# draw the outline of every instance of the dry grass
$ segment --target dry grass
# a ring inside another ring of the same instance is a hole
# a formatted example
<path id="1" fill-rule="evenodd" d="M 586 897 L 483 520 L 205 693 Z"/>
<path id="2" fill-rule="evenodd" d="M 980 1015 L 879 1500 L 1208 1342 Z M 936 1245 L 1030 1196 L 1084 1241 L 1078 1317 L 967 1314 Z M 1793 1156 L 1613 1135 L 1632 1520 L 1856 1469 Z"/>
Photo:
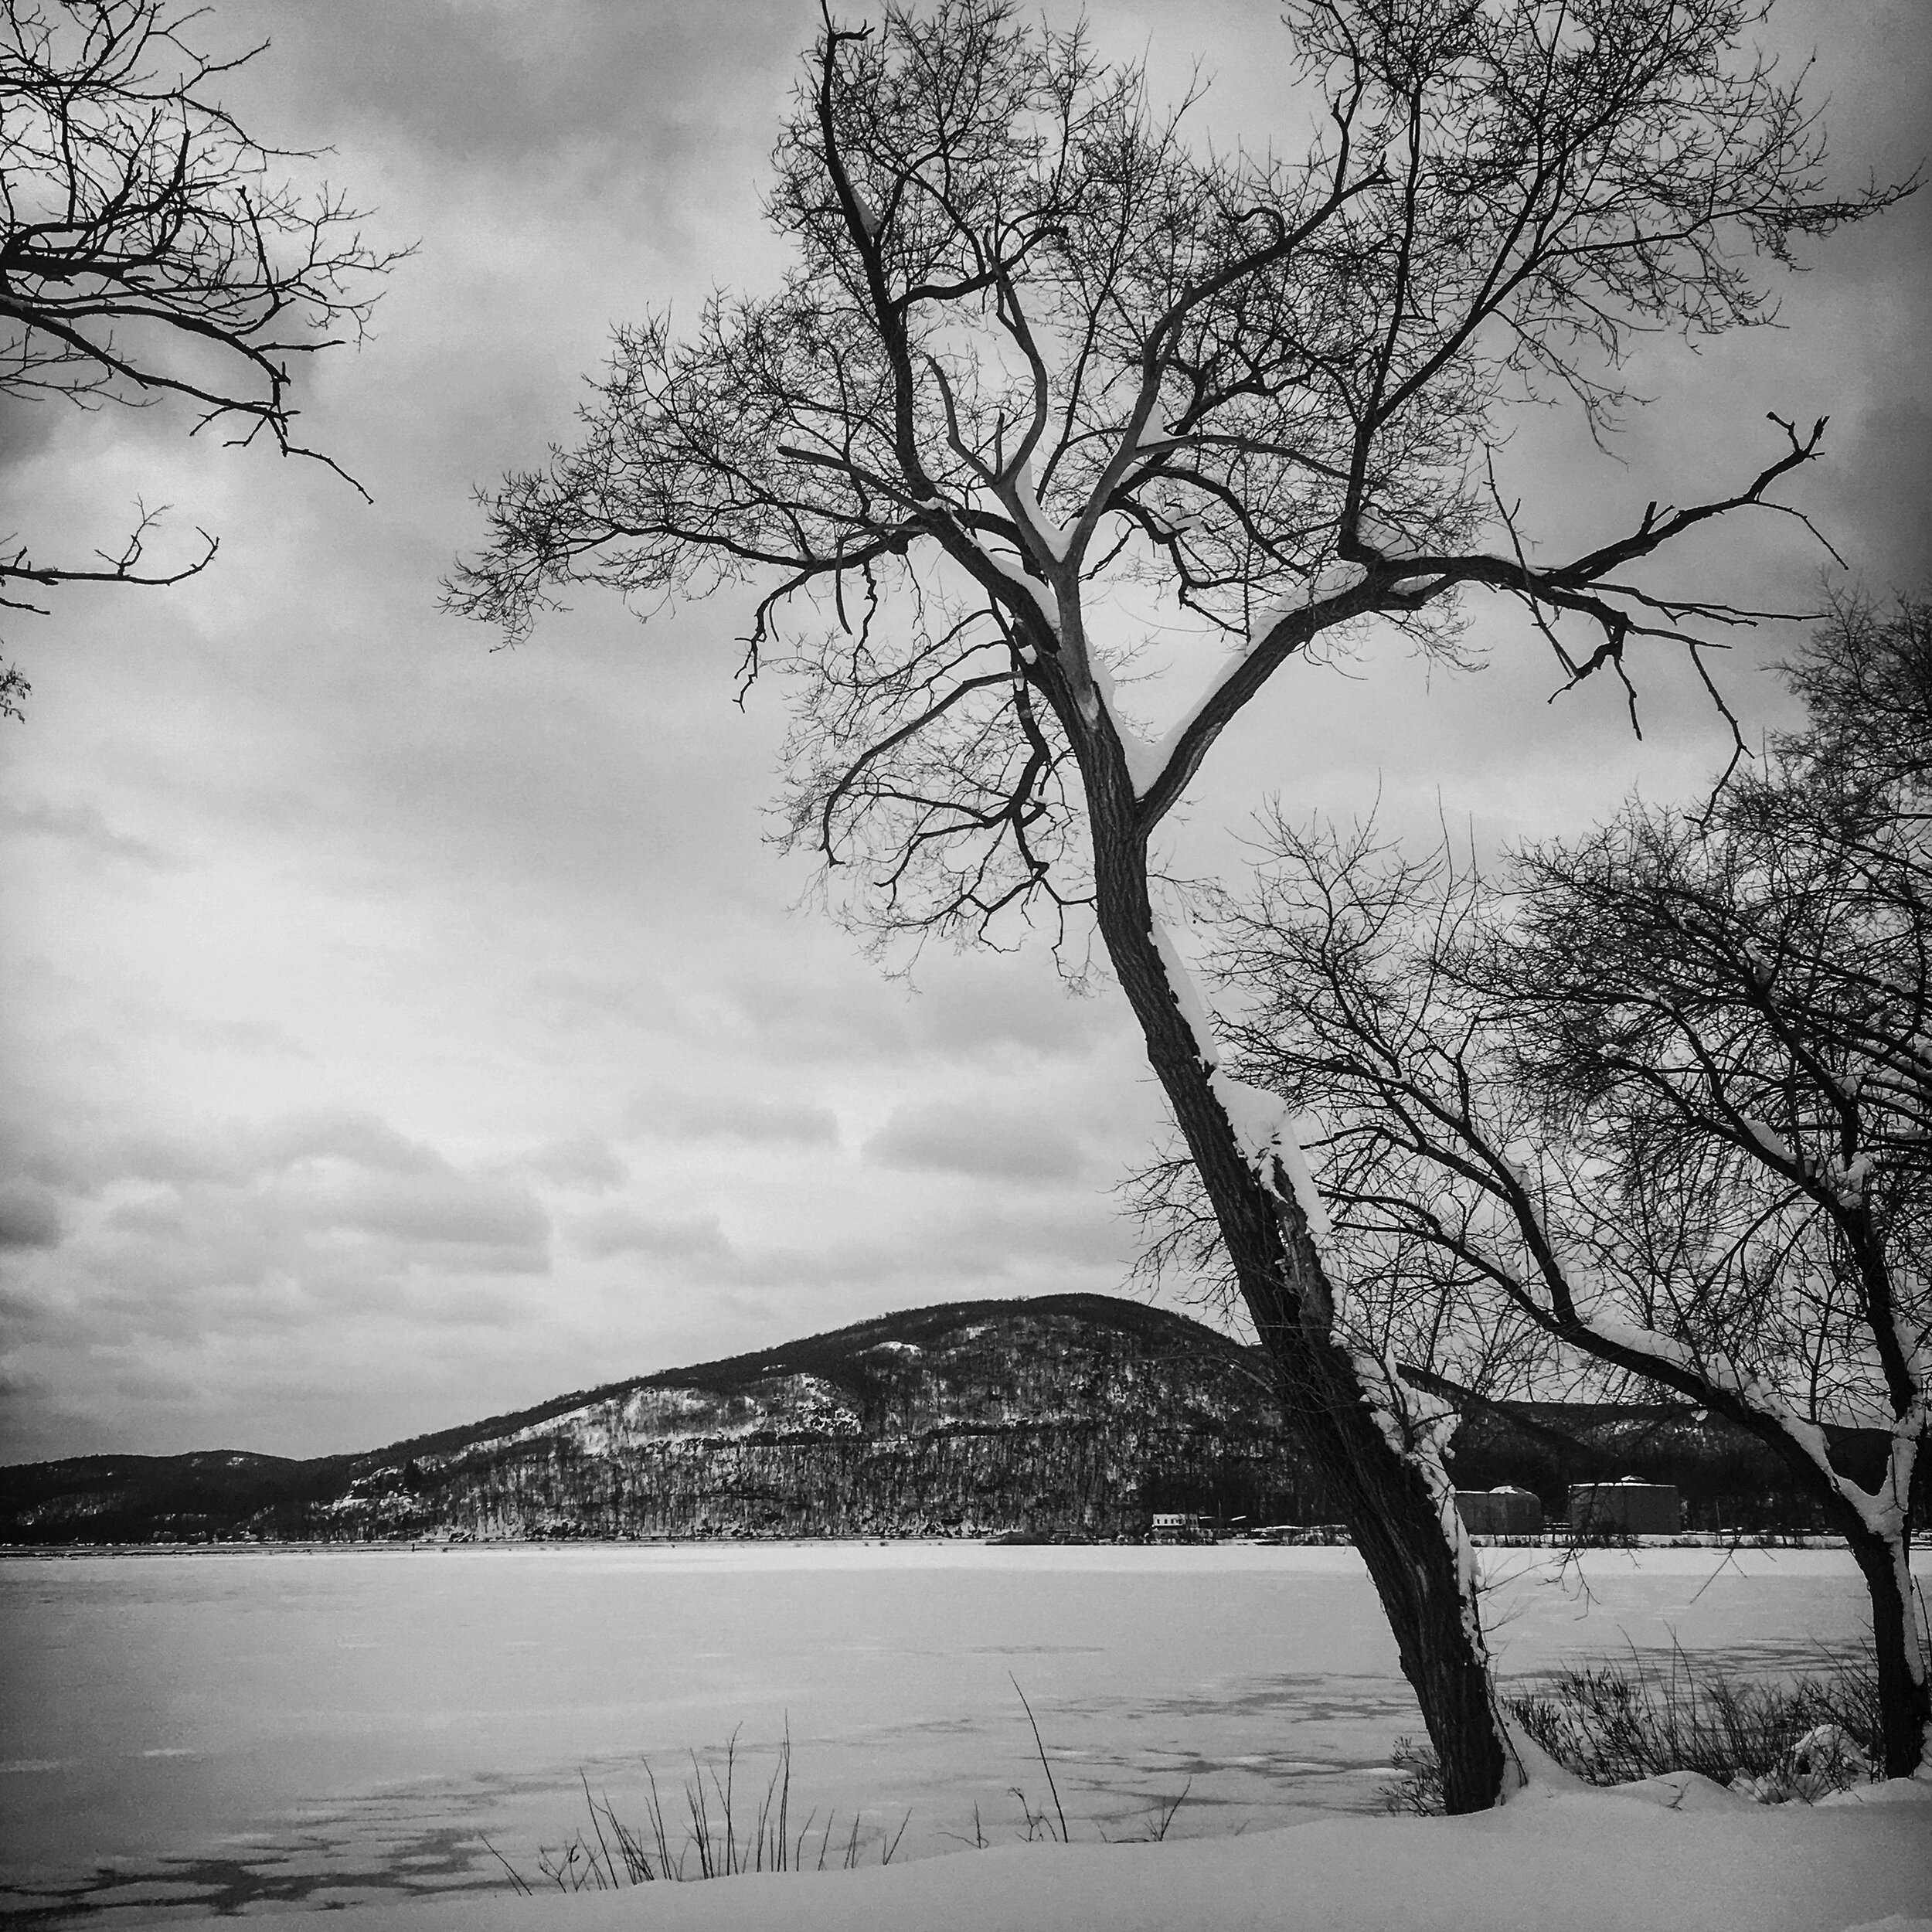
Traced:
<path id="1" fill-rule="evenodd" d="M 1675 1649 L 1662 1667 L 1633 1653 L 1630 1663 L 1588 1667 L 1563 1672 L 1536 1690 L 1509 1700 L 1509 1713 L 1529 1736 L 1558 1762 L 1591 1784 L 1609 1785 L 1678 1770 L 1696 1771 L 1726 1785 L 1739 1777 L 1774 1777 L 1801 1738 L 1821 1725 L 1839 1728 L 1874 1762 L 1881 1758 L 1876 1662 L 1869 1651 L 1849 1658 L 1822 1657 L 1818 1668 L 1787 1682 L 1740 1682 L 1716 1666 L 1699 1667 Z"/>
<path id="2" fill-rule="evenodd" d="M 741 1786 L 736 1733 L 719 1758 L 706 1765 L 692 1753 L 679 1804 L 667 1808 L 648 1760 L 643 1766 L 649 1790 L 641 1828 L 627 1825 L 579 1773 L 588 1821 L 561 1845 L 539 1849 L 535 1883 L 485 1838 L 482 1842 L 518 1893 L 529 1896 L 540 1886 L 567 1891 L 607 1889 L 657 1882 L 690 1882 L 750 1872 L 854 1869 L 876 1843 L 880 1865 L 892 1863 L 910 1819 L 909 1809 L 893 1831 L 866 1830 L 855 1811 L 842 1835 L 832 1812 L 820 1825 L 815 1808 L 801 1824 L 794 1819 L 791 1747 L 788 1732 L 755 1807 L 748 1809 Z M 1022 1821 L 1017 1835 L 1030 1842 L 1070 1842 L 1071 1835 L 1055 1771 L 1030 1703 L 1014 1679 L 1049 1794 L 1050 1808 L 1034 1806 L 1021 1787 L 1012 1787 Z M 1139 1842 L 1164 1840 L 1191 1788 L 1191 1778 L 1177 1796 L 1154 1803 Z M 988 1843 L 976 1804 L 971 1836 L 954 1835 L 959 1842 L 983 1849 Z"/>
<path id="3" fill-rule="evenodd" d="M 1629 1660 L 1563 1671 L 1505 1700 L 1507 1713 L 1529 1737 L 1563 1767 L 1594 1786 L 1610 1786 L 1674 1772 L 1695 1771 L 1727 1787 L 1740 1777 L 1760 1782 L 1767 1796 L 1804 1795 L 1791 1786 L 1790 1759 L 1800 1740 L 1824 1726 L 1839 1731 L 1872 1762 L 1881 1761 L 1876 1663 L 1869 1648 L 1847 1658 L 1822 1654 L 1817 1668 L 1787 1682 L 1739 1681 L 1717 1665 L 1699 1665 L 1678 1649 L 1662 1665 L 1633 1651 Z M 1406 1737 L 1397 1740 L 1393 1763 L 1400 1776 L 1383 1791 L 1388 1810 L 1436 1815 L 1443 1809 L 1440 1772 L 1430 1745 Z"/>
<path id="4" fill-rule="evenodd" d="M 692 1754 L 692 1776 L 683 1784 L 682 1812 L 674 1802 L 669 1817 L 648 1760 L 643 1767 L 649 1787 L 641 1829 L 626 1825 L 606 1798 L 595 1797 L 580 1773 L 589 1821 L 561 1846 L 542 1848 L 537 1862 L 543 1883 L 563 1891 L 607 1889 L 655 1882 L 692 1882 L 751 1872 L 856 1869 L 874 1839 L 856 1811 L 842 1835 L 833 1811 L 820 1825 L 816 1808 L 798 1823 L 792 1813 L 791 1740 L 787 1735 L 754 1808 L 747 1810 L 740 1789 L 736 1733 L 718 1761 L 706 1766 Z M 910 1819 L 909 1811 L 891 1835 L 877 1834 L 881 1865 L 890 1865 Z M 485 1839 L 515 1889 L 528 1895 L 537 1888 Z"/>

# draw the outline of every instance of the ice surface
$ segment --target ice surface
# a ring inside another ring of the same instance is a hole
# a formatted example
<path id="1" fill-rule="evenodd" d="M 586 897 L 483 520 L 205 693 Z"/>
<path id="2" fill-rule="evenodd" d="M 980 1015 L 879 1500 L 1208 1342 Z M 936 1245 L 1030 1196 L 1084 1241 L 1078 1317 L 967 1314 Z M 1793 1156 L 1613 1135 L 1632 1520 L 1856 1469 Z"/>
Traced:
<path id="1" fill-rule="evenodd" d="M 1194 1781 L 1175 1835 L 1223 1836 L 1319 1814 L 1375 1811 L 1394 1738 L 1420 1725 L 1360 1561 L 1349 1549 L 1027 1548 L 923 1543 L 349 1550 L 14 1559 L 0 1563 L 0 1640 L 9 1662 L 0 1700 L 0 1833 L 9 1885 L 66 1892 L 100 1865 L 150 1898 L 235 1897 L 243 1878 L 265 1903 L 342 1903 L 395 1887 L 488 1883 L 479 1832 L 527 1859 L 582 1821 L 577 1769 L 634 1818 L 646 1754 L 675 1794 L 687 1750 L 719 1745 L 734 1731 L 760 1781 L 787 1723 L 794 1743 L 794 1801 L 864 1813 L 869 1832 L 913 1810 L 902 1857 L 928 1858 L 971 1838 L 976 1803 L 989 1841 L 1010 1844 L 1019 1819 L 1011 1786 L 1040 1799 L 1043 1781 L 1009 1672 L 1039 1715 L 1077 1838 L 1144 1832 L 1151 1807 Z M 1840 1552 L 1592 1553 L 1587 1596 L 1535 1552 L 1488 1552 L 1501 1580 L 1485 1614 L 1506 1672 L 1669 1645 L 1801 1667 L 1859 1629 L 1865 1593 Z"/>

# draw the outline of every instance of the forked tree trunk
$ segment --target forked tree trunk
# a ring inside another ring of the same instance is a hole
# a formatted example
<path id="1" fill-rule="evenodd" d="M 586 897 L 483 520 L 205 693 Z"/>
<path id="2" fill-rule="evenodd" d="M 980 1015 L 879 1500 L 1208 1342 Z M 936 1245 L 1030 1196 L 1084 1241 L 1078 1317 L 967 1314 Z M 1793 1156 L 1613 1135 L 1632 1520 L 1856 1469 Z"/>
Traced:
<path id="1" fill-rule="evenodd" d="M 1350 1530 L 1374 1582 L 1441 1767 L 1446 1807 L 1453 1814 L 1488 1809 L 1502 1801 L 1508 1759 L 1492 1692 L 1472 1584 L 1420 1464 L 1392 1440 L 1362 1372 L 1333 1332 L 1332 1291 L 1299 1206 L 1266 1187 L 1238 1142 L 1203 1061 L 1209 1043 L 1196 1041 L 1153 937 L 1144 839 L 1133 825 L 1131 791 L 1121 796 L 1121 774 L 1088 767 L 1087 777 L 1095 862 L 1098 924 L 1116 972 L 1142 1029 L 1148 1054 L 1201 1175 L 1281 1398 L 1287 1432 Z"/>

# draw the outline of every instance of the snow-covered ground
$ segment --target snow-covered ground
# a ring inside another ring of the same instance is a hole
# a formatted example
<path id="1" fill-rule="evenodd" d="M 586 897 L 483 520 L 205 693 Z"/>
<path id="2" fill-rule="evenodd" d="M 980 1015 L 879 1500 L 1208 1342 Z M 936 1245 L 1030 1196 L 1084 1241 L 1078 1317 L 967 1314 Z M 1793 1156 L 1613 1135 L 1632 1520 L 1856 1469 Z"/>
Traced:
<path id="1" fill-rule="evenodd" d="M 145 1918 L 205 1905 L 351 1905 L 491 1880 L 485 1832 L 525 1868 L 586 1821 L 577 1770 L 637 1822 L 647 1755 L 675 1798 L 689 1750 L 721 1744 L 733 1731 L 759 1783 L 787 1725 L 794 1746 L 794 1802 L 882 1829 L 912 1811 L 900 1859 L 916 1866 L 971 1839 L 977 1805 L 986 1839 L 1012 1849 L 1022 1817 L 1011 1787 L 1045 1800 L 1015 1680 L 1039 1718 L 1082 1861 L 1095 1841 L 1144 1832 L 1153 1808 L 1189 1790 L 1169 1839 L 1213 1842 L 1163 1872 L 1212 1871 L 1299 1820 L 1401 1834 L 1378 1813 L 1393 1739 L 1420 1724 L 1359 1560 L 1349 1549 L 1027 1548 L 923 1543 L 224 1553 L 22 1559 L 0 1563 L 0 1912 L 59 1895 Z M 1508 1671 L 1670 1645 L 1759 1666 L 1798 1665 L 1858 1634 L 1863 1594 L 1842 1552 L 1602 1551 L 1570 1570 L 1539 1552 L 1496 1550 L 1489 1621 Z M 1050 1866 L 1000 1851 L 965 1861 L 1043 1884 Z M 692 1887 L 654 1893 L 653 1913 L 712 1911 Z M 1293 1832 L 1298 1859 L 1332 1841 Z M 1386 1855 L 1343 1835 L 1372 1863 Z"/>
<path id="2" fill-rule="evenodd" d="M 1503 1811 L 1459 1821 L 1338 1817 L 1237 1838 L 1141 1845 L 1013 1847 L 852 1873 L 752 1876 L 637 1890 L 390 1904 L 332 1915 L 331 1932 L 621 1932 L 647 1923 L 655 1932 L 1932 1932 L 1932 1785 L 1871 1787 L 1865 1802 L 1766 1810 L 1692 1776 L 1624 1793 L 1573 1791 L 1523 1794 Z M 192 1923 L 213 1932 L 231 1922 L 205 1918 Z"/>

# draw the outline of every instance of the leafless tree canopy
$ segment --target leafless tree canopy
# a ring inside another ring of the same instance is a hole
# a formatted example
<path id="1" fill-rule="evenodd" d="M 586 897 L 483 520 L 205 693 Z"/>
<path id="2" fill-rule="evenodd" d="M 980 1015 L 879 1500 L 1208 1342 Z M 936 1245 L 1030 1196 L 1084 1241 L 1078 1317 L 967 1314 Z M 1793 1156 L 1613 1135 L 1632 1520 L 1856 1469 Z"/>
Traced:
<path id="1" fill-rule="evenodd" d="M 1532 848 L 1492 881 L 1439 854 L 1418 862 L 1356 836 L 1273 827 L 1276 862 L 1254 898 L 1227 908 L 1222 979 L 1247 996 L 1237 1036 L 1243 1073 L 1324 1119 L 1317 1157 L 1335 1233 L 1333 1268 L 1371 1324 L 1393 1305 L 1407 1360 L 1522 1369 L 1525 1338 L 1537 1332 L 1598 1372 L 1640 1377 L 1753 1430 L 1782 1456 L 1850 1540 L 1872 1587 L 1892 1772 L 1917 1768 L 1931 1713 L 1924 1649 L 1913 1638 L 1908 1554 L 1913 1491 L 1932 1409 L 1932 871 L 1924 777 L 1932 746 L 1927 609 L 1909 600 L 1890 614 L 1843 604 L 1791 672 L 1814 719 L 1702 814 L 1633 805 L 1587 839 Z M 1150 1175 L 1143 1199 L 1168 1248 L 1185 1260 L 1199 1224 L 1194 1188 L 1174 1166 Z M 1868 1488 L 1834 1465 L 1823 1424 L 1877 1428 L 1891 1441 L 1885 1475 Z"/>
<path id="2" fill-rule="evenodd" d="M 1793 432 L 1730 498 L 1675 511 L 1652 507 L 1631 530 L 1569 561 L 1530 567 L 1489 493 L 1485 440 L 1495 409 L 1522 386 L 1567 390 L 1607 429 L 1622 400 L 1615 369 L 1634 331 L 1721 329 L 1768 313 L 1750 259 L 1879 203 L 1822 192 L 1818 132 L 1789 83 L 1732 51 L 1753 10 L 1730 4 L 1296 8 L 1288 20 L 1297 69 L 1326 110 L 1299 158 L 1206 157 L 1146 99 L 1137 72 L 1100 63 L 1083 32 L 1040 32 L 989 0 L 952 3 L 827 34 L 779 148 L 770 218 L 796 245 L 795 267 L 772 296 L 718 296 L 683 338 L 662 317 L 624 330 L 578 446 L 508 481 L 492 502 L 493 546 L 455 587 L 458 606 L 519 636 L 573 583 L 692 596 L 755 573 L 763 593 L 750 637 L 754 666 L 787 599 L 817 591 L 798 639 L 809 689 L 794 828 L 837 864 L 862 856 L 887 889 L 865 911 L 894 927 L 982 923 L 1000 909 L 1085 891 L 1055 876 L 1074 813 L 1063 766 L 1108 672 L 1105 620 L 1151 596 L 1222 629 L 1242 656 L 1136 784 L 1144 828 L 1170 809 L 1217 734 L 1282 663 L 1323 631 L 1369 613 L 1424 627 L 1463 585 L 1521 597 L 1546 620 L 1569 679 L 1621 664 L 1633 636 L 1693 640 L 1685 621 L 1740 614 L 1656 599 L 1631 578 L 1642 560 L 1704 519 L 1764 498 L 1817 444 Z M 892 591 L 909 593 L 888 626 L 870 620 Z"/>
<path id="3" fill-rule="evenodd" d="M 1457 1810 L 1494 1803 L 1505 1764 L 1434 1427 L 1412 1427 L 1379 1358 L 1343 1327 L 1294 1172 L 1293 1132 L 1267 1096 L 1230 1081 L 1151 900 L 1149 842 L 1223 732 L 1287 663 L 1344 625 L 1376 616 L 1447 648 L 1461 593 L 1498 592 L 1529 607 L 1571 682 L 1609 672 L 1640 641 L 1697 652 L 1750 612 L 1649 588 L 1645 561 L 1711 519 L 1757 506 L 1815 454 L 1822 430 L 1786 424 L 1729 495 L 1644 514 L 1577 555 L 1543 561 L 1493 485 L 1488 455 L 1512 396 L 1559 391 L 1606 434 L 1624 400 L 1616 371 L 1634 333 L 1723 330 L 1767 313 L 1752 259 L 1883 206 L 1898 190 L 1835 196 L 1795 85 L 1738 49 L 1757 11 L 1730 0 L 1290 1 L 1278 43 L 1315 114 L 1307 143 L 1292 156 L 1211 153 L 1077 29 L 1056 33 L 997 0 L 945 0 L 854 28 L 827 18 L 777 147 L 767 212 L 794 256 L 774 293 L 718 295 L 682 335 L 662 316 L 624 330 L 576 442 L 492 496 L 488 546 L 451 585 L 451 604 L 517 639 L 577 584 L 611 586 L 645 606 L 755 581 L 745 675 L 775 649 L 796 681 L 789 827 L 825 860 L 842 912 L 868 934 L 996 937 L 1019 920 L 1097 937 L 1136 1016 L 1299 1440 L 1352 1525 L 1400 1636 Z M 1228 646 L 1219 670 L 1159 743 L 1145 739 L 1114 692 L 1148 623 L 1203 627 Z"/>
<path id="4" fill-rule="evenodd" d="M 220 59 L 197 45 L 205 11 L 170 0 L 4 0 L 0 46 L 0 400 L 141 406 L 173 397 L 193 410 L 193 427 L 244 444 L 266 434 L 281 452 L 335 464 L 301 441 L 294 427 L 292 359 L 361 335 L 373 298 L 372 278 L 393 260 L 364 242 L 358 213 L 330 191 L 289 185 L 284 172 L 318 157 L 260 145 L 221 104 L 221 82 L 263 50 L 258 46 Z M 31 590 L 75 580 L 170 583 L 205 566 L 216 545 L 205 532 L 199 556 L 156 573 L 144 561 L 154 519 L 144 512 L 121 550 L 86 560 L 48 560 L 16 543 L 0 557 L 0 606 L 32 609 Z"/>

